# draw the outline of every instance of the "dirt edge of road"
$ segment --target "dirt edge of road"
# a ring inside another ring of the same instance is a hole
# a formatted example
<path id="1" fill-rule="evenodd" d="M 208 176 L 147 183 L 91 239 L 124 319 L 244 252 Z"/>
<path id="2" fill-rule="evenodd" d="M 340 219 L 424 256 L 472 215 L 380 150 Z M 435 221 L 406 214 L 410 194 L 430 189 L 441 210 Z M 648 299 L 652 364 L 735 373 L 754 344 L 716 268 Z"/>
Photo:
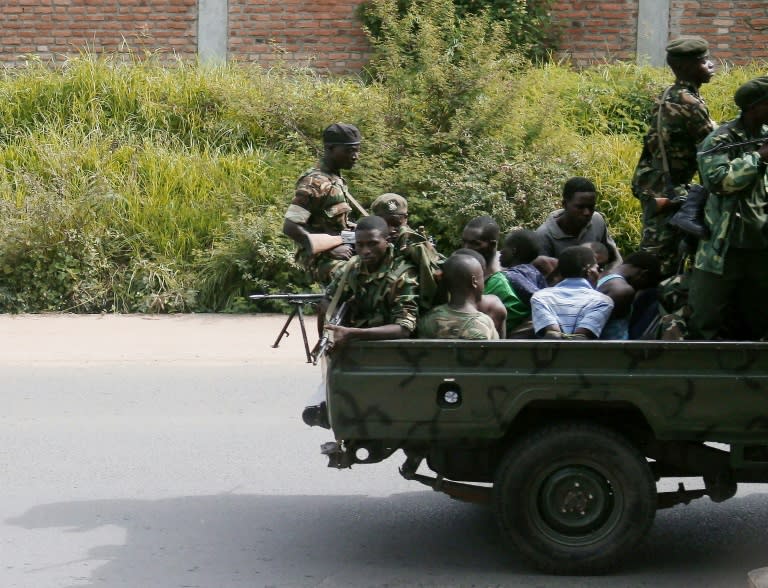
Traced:
<path id="1" fill-rule="evenodd" d="M 287 317 L 279 314 L 178 314 L 166 315 L 110 314 L 89 315 L 75 314 L 20 314 L 16 315 L 0 315 L 0 363 L 77 362 L 203 362 L 270 363 L 292 359 L 301 364 L 306 362 L 299 322 L 294 319 L 289 328 L 289 336 L 283 338 L 278 349 L 271 348 Z M 310 348 L 317 340 L 315 316 L 305 320 Z"/>

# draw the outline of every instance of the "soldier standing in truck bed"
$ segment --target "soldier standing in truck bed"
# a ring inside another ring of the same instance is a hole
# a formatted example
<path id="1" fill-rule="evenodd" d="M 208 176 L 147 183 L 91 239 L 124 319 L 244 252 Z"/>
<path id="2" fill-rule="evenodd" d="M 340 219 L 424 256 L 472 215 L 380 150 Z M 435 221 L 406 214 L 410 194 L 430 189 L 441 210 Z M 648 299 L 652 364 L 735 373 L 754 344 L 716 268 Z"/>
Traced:
<path id="1" fill-rule="evenodd" d="M 691 311 L 689 323 L 689 339 L 745 338 L 757 340 L 768 336 L 768 313 L 764 307 L 768 298 L 768 197 L 765 184 L 768 165 L 768 134 L 765 130 L 768 120 L 768 75 L 749 80 L 734 93 L 734 101 L 741 111 L 740 116 L 723 124 L 702 142 L 698 156 L 700 174 L 704 185 L 710 192 L 705 209 L 706 223 L 710 230 L 709 238 L 700 240 L 691 277 L 689 296 Z M 738 314 L 738 330 L 729 334 L 725 320 L 733 308 Z"/>
<path id="2" fill-rule="evenodd" d="M 298 246 L 296 261 L 309 272 L 312 279 L 324 285 L 328 283 L 334 270 L 353 255 L 352 245 L 343 241 L 341 233 L 355 229 L 350 217 L 353 205 L 359 206 L 349 192 L 346 181 L 340 174 L 342 169 L 351 169 L 359 158 L 361 139 L 360 131 L 353 125 L 335 122 L 323 131 L 324 152 L 318 166 L 307 171 L 297 181 L 294 196 L 284 218 L 283 233 L 296 242 Z M 365 211 L 359 208 L 358 213 L 365 215 Z"/>
<path id="3" fill-rule="evenodd" d="M 685 37 L 671 41 L 667 46 L 667 62 L 675 75 L 675 83 L 666 89 L 655 105 L 651 114 L 649 128 L 644 138 L 643 150 L 632 180 L 632 193 L 641 201 L 643 230 L 640 249 L 656 255 L 661 262 L 662 276 L 667 277 L 677 272 L 681 261 L 680 247 L 682 234 L 666 222 L 687 197 L 687 186 L 692 180 L 697 170 L 696 147 L 715 127 L 705 103 L 699 93 L 701 85 L 710 81 L 714 73 L 714 65 L 710 59 L 706 40 L 699 37 Z M 669 173 L 665 174 L 665 157 Z"/>

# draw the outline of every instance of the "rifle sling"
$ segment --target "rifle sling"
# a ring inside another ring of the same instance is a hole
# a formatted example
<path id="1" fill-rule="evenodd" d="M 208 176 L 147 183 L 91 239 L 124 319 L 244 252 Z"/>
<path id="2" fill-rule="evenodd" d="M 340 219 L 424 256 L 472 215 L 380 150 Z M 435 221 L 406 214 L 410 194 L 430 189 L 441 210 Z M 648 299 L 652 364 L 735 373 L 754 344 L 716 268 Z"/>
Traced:
<path id="1" fill-rule="evenodd" d="M 668 187 L 672 189 L 673 185 L 664 143 L 662 135 L 662 110 L 672 86 L 665 89 L 660 102 L 657 113 L 657 132 L 658 142 L 662 160 L 662 168 L 667 180 Z M 670 193 L 669 197 L 673 197 Z"/>
<path id="2" fill-rule="evenodd" d="M 353 264 L 349 262 L 346 262 L 343 272 L 338 282 L 336 290 L 326 311 L 325 318 L 326 323 L 330 322 L 339 303 L 349 273 Z"/>
<path id="3" fill-rule="evenodd" d="M 347 192 L 346 196 L 352 204 L 362 216 L 369 216 L 369 213 L 362 206 L 352 195 Z"/>

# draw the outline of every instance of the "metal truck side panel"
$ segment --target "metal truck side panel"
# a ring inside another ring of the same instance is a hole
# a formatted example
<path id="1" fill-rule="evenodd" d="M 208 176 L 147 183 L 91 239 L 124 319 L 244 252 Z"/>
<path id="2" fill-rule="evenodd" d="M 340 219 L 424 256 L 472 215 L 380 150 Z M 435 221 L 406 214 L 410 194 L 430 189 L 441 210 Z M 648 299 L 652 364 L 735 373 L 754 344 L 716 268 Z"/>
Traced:
<path id="1" fill-rule="evenodd" d="M 337 439 L 375 439 L 425 441 L 501 438 L 522 409 L 534 401 L 602 402 L 609 406 L 629 405 L 639 409 L 659 439 L 683 439 L 731 442 L 768 440 L 768 343 L 720 342 L 604 341 L 564 341 L 512 340 L 481 342 L 445 340 L 403 340 L 378 342 L 356 342 L 342 353 L 334 354 L 328 368 L 328 400 L 332 426 Z M 456 393 L 460 401 L 452 405 L 441 400 L 446 389 Z"/>

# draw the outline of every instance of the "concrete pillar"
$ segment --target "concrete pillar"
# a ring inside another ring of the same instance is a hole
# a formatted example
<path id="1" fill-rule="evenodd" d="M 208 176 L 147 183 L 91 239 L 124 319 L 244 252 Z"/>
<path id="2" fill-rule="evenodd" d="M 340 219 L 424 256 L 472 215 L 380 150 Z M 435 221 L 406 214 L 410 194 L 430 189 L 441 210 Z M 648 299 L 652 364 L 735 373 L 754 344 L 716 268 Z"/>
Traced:
<path id="1" fill-rule="evenodd" d="M 228 35 L 228 0 L 198 0 L 198 55 L 201 62 L 208 63 L 223 63 L 227 61 Z"/>
<path id="2" fill-rule="evenodd" d="M 639 0 L 637 32 L 637 63 L 648 63 L 655 66 L 665 66 L 666 52 L 665 48 L 668 41 L 669 27 L 670 0 Z"/>

